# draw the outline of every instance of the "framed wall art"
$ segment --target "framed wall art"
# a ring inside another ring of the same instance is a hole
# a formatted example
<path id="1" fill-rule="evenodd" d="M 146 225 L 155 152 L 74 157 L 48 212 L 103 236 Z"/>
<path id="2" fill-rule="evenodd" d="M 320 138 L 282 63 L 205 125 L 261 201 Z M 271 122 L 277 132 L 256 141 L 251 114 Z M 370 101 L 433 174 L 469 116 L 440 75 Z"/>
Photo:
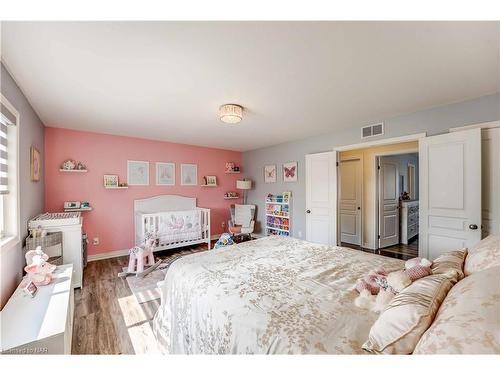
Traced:
<path id="1" fill-rule="evenodd" d="M 140 186 L 149 185 L 149 162 L 145 161 L 139 161 L 127 160 L 127 177 L 128 185 L 133 186 L 133 185 Z"/>

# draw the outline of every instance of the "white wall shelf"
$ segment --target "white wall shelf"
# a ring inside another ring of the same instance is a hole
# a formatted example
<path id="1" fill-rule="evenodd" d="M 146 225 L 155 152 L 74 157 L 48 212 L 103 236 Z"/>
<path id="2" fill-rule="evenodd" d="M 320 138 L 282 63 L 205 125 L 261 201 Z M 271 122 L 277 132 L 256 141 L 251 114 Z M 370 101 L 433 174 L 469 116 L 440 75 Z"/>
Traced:
<path id="1" fill-rule="evenodd" d="M 241 198 L 238 196 L 236 197 L 224 197 L 225 200 L 230 200 L 237 199 Z"/>
<path id="2" fill-rule="evenodd" d="M 106 187 L 105 185 L 105 189 L 109 189 L 113 190 L 120 189 L 127 189 L 130 187 L 128 186 L 116 186 L 114 187 L 110 186 Z"/>
<path id="3" fill-rule="evenodd" d="M 226 171 L 225 174 L 239 174 L 242 172 L 240 171 Z"/>
<path id="4" fill-rule="evenodd" d="M 203 185 L 199 185 L 202 187 L 218 187 L 218 185 L 216 184 L 207 184 Z"/>
<path id="5" fill-rule="evenodd" d="M 60 172 L 71 173 L 84 173 L 88 172 L 88 169 L 79 169 L 81 170 L 77 169 L 59 169 Z"/>
<path id="6" fill-rule="evenodd" d="M 64 209 L 65 212 L 76 212 L 91 211 L 92 209 L 92 207 L 85 207 L 87 208 L 69 209 Z"/>

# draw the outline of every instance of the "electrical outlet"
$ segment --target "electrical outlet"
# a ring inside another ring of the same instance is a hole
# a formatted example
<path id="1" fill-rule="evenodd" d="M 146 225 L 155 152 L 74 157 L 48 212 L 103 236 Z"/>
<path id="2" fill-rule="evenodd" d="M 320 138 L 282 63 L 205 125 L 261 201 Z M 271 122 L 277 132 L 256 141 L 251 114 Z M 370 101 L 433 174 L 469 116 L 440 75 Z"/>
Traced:
<path id="1" fill-rule="evenodd" d="M 99 237 L 94 237 L 93 240 L 93 245 L 95 246 L 99 245 Z"/>
<path id="2" fill-rule="evenodd" d="M 298 233 L 297 233 L 299 238 L 302 238 L 302 231 L 298 231 Z"/>
<path id="3" fill-rule="evenodd" d="M 221 222 L 221 226 L 224 231 L 225 227 L 225 222 L 223 222 L 225 221 Z"/>

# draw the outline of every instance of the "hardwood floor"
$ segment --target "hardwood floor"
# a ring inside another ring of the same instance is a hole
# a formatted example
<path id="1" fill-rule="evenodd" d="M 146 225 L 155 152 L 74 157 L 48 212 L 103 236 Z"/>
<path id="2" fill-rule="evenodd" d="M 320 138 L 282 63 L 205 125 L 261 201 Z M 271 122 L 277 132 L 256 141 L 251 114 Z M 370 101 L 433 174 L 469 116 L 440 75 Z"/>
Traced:
<path id="1" fill-rule="evenodd" d="M 151 321 L 160 304 L 159 300 L 139 304 L 130 290 L 126 280 L 118 277 L 117 274 L 128 265 L 128 256 L 89 262 L 84 271 L 83 288 L 75 290 L 75 310 L 72 347 L 72 354 L 134 354 L 157 353 L 156 343 L 151 328 Z M 171 249 L 155 253 L 156 259 L 166 259 L 190 248 Z M 195 245 L 196 250 L 206 249 L 206 245 Z"/>
<path id="2" fill-rule="evenodd" d="M 347 247 L 385 256 L 406 260 L 418 256 L 418 236 L 407 245 L 400 244 L 388 247 L 381 249 L 375 250 L 359 247 L 361 246 L 346 243 L 342 243 L 341 245 Z"/>

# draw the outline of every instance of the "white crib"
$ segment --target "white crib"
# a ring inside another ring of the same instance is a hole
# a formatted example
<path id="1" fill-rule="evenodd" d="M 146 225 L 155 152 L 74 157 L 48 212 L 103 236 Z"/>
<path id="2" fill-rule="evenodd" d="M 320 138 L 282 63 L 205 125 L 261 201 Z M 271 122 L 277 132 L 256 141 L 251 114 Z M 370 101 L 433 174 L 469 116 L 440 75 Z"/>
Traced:
<path id="1" fill-rule="evenodd" d="M 185 197 L 176 195 L 163 195 L 134 201 L 135 231 L 135 241 L 136 245 L 140 245 L 144 240 L 146 233 L 152 233 L 158 235 L 159 243 L 155 251 L 175 248 L 202 243 L 207 243 L 208 249 L 211 247 L 210 236 L 210 209 L 202 208 L 196 206 L 196 198 Z M 179 232 L 166 238 L 161 235 L 161 230 L 168 215 L 179 212 L 183 212 L 187 215 L 199 215 L 199 230 L 191 231 L 183 233 Z"/>

